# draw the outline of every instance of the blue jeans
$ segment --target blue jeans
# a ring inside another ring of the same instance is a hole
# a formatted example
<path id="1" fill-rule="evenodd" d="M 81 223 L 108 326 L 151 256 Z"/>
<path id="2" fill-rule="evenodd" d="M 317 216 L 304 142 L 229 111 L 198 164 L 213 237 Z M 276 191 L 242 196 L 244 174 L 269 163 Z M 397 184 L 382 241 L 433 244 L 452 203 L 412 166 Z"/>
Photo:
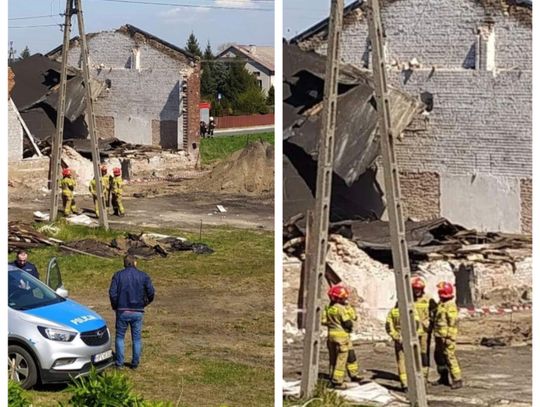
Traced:
<path id="1" fill-rule="evenodd" d="M 128 326 L 131 326 L 132 347 L 133 345 L 132 354 L 132 367 L 137 367 L 139 363 L 142 349 L 142 331 L 143 317 L 144 313 L 140 312 L 124 311 L 117 311 L 116 316 L 116 326 L 115 346 L 116 350 L 115 357 L 115 366 L 124 366 L 124 339 Z"/>

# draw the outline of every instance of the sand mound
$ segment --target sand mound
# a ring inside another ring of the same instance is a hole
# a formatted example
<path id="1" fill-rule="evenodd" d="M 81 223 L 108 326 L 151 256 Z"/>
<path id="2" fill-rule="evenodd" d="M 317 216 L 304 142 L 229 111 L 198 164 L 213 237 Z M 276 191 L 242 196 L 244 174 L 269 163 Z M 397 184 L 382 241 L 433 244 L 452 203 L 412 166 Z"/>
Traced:
<path id="1" fill-rule="evenodd" d="M 258 141 L 249 144 L 247 147 L 234 153 L 227 159 L 216 165 L 208 175 L 202 178 L 192 181 L 191 186 L 195 187 L 199 190 L 231 194 L 248 195 L 256 195 L 273 194 L 274 188 L 274 146 L 266 142 Z"/>

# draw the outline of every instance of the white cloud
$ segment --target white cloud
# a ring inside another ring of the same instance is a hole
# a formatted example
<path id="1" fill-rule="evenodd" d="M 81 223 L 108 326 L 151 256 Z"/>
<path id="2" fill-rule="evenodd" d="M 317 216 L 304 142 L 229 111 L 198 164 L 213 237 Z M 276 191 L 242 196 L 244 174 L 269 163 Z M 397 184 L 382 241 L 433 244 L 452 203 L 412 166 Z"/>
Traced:
<path id="1" fill-rule="evenodd" d="M 233 7 L 240 7 L 244 8 L 246 7 L 250 7 L 254 5 L 254 2 L 251 0 L 215 0 L 215 4 L 218 6 Z"/>
<path id="2" fill-rule="evenodd" d="M 193 21 L 201 15 L 207 13 L 211 11 L 211 9 L 207 7 L 199 7 L 195 8 L 189 7 L 175 7 L 159 13 L 158 16 L 164 19 L 168 23 L 181 22 L 179 21 L 186 22 Z"/>

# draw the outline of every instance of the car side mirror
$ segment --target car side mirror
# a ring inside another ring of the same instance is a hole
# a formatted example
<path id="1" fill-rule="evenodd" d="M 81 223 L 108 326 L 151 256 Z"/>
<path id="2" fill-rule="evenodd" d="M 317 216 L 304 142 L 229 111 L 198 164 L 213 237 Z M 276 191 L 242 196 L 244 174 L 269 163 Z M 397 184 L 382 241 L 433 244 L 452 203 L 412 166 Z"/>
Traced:
<path id="1" fill-rule="evenodd" d="M 62 287 L 58 287 L 55 292 L 61 297 L 64 298 L 68 298 L 68 294 L 69 294 L 68 290 Z"/>

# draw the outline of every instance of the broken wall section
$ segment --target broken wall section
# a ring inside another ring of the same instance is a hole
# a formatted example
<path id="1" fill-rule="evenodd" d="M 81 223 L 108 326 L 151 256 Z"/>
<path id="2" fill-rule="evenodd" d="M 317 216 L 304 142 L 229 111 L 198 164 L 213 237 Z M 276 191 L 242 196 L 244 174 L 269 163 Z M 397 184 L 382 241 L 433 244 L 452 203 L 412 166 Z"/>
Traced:
<path id="1" fill-rule="evenodd" d="M 157 144 L 163 147 L 183 150 L 193 143 L 198 144 L 198 111 L 188 108 L 192 104 L 198 106 L 200 91 L 200 81 L 198 75 L 198 64 L 192 63 L 187 56 L 161 45 L 158 49 L 155 41 L 146 41 L 143 35 L 130 36 L 126 31 L 118 30 L 89 35 L 88 42 L 92 77 L 106 83 L 107 87 L 95 104 L 95 111 L 99 133 L 113 136 L 129 143 L 150 145 Z M 69 50 L 68 63 L 73 66 L 80 67 L 80 47 L 76 40 Z M 55 57 L 60 58 L 59 52 Z"/>
<path id="2" fill-rule="evenodd" d="M 387 43 L 390 83 L 411 95 L 430 94 L 432 105 L 424 115 L 419 115 L 407 129 L 401 141 L 396 144 L 396 154 L 400 170 L 413 177 L 428 178 L 434 173 L 440 177 L 440 189 L 435 191 L 440 198 L 439 212 L 434 200 L 425 215 L 418 219 L 430 218 L 434 213 L 470 228 L 511 232 L 530 232 L 531 211 L 526 190 L 521 194 L 512 188 L 496 200 L 500 202 L 512 201 L 513 208 L 501 208 L 494 213 L 486 203 L 495 200 L 488 194 L 489 186 L 479 177 L 495 177 L 497 183 L 518 185 L 532 178 L 532 26 L 512 12 L 506 13 L 499 7 L 487 7 L 487 2 L 443 0 L 428 5 L 422 0 L 398 0 L 385 3 L 382 11 Z M 342 53 L 344 61 L 359 67 L 371 67 L 367 22 L 361 10 L 352 11 L 342 33 Z M 460 190 L 475 181 L 484 187 L 476 188 L 471 198 L 477 205 L 471 206 L 470 216 L 462 216 L 450 198 L 456 195 L 456 188 L 448 188 L 449 180 L 444 177 L 463 176 Z M 494 42 L 489 48 L 494 55 L 486 55 L 486 65 L 477 64 L 477 51 L 486 27 L 494 34 L 489 39 Z M 320 35 L 303 40 L 301 47 L 326 54 L 326 39 Z M 424 204 L 406 194 L 404 204 L 409 208 L 412 216 L 422 215 Z M 499 226 L 501 216 L 507 220 Z"/>
<path id="3" fill-rule="evenodd" d="M 8 140 L 8 162 L 16 162 L 22 160 L 23 156 L 23 137 L 24 131 L 22 126 L 20 122 L 14 109 L 14 105 L 10 102 L 8 105 L 8 132 L 7 136 Z"/>
<path id="4" fill-rule="evenodd" d="M 532 257 L 530 248 L 526 249 L 506 249 L 506 254 L 511 257 L 512 261 L 496 259 L 494 253 L 484 257 L 478 254 L 469 255 L 470 259 L 412 261 L 411 266 L 412 274 L 424 277 L 426 281 L 426 293 L 438 301 L 437 284 L 442 281 L 448 281 L 455 285 L 458 307 L 473 308 L 488 306 L 507 309 L 523 305 L 530 304 L 532 288 Z M 340 235 L 330 235 L 327 262 L 338 281 L 342 282 L 351 288 L 350 302 L 358 312 L 359 320 L 355 325 L 353 338 L 372 341 L 388 339 L 384 326 L 386 315 L 397 302 L 394 271 L 386 265 L 373 259 L 350 240 Z M 302 315 L 300 298 L 302 263 L 300 259 L 284 254 L 284 310 L 284 338 L 289 343 L 298 340 L 302 335 L 298 323 Z M 326 293 L 328 286 L 324 284 L 322 292 L 322 304 L 328 304 Z"/>

